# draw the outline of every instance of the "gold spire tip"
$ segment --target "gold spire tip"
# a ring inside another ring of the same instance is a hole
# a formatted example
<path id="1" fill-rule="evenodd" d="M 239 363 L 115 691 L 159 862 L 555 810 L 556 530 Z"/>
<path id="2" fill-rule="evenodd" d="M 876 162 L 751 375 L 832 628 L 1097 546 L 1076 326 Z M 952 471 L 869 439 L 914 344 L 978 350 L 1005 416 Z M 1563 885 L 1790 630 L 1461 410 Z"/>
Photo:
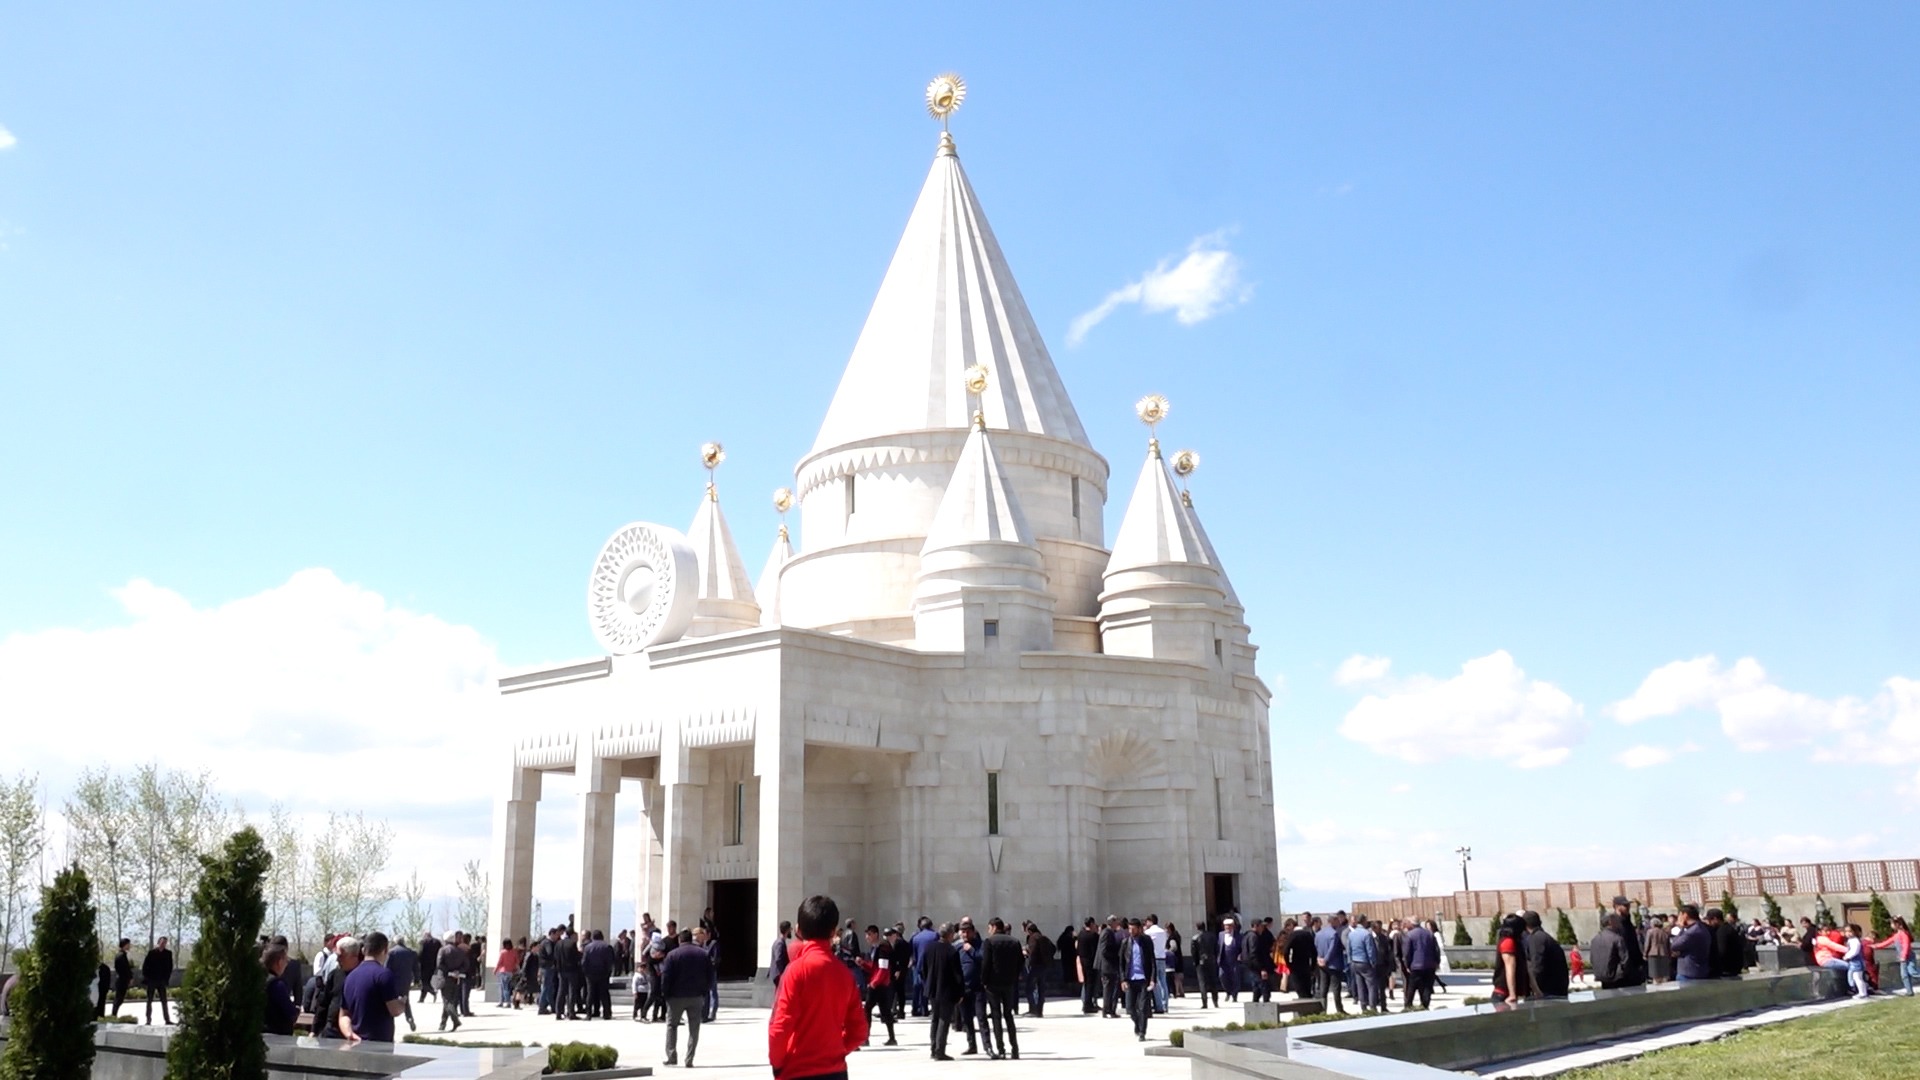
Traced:
<path id="1" fill-rule="evenodd" d="M 965 80 L 957 74 L 949 72 L 935 77 L 927 86 L 925 93 L 926 106 L 930 116 L 940 121 L 944 132 L 950 117 L 963 104 L 967 91 Z"/>

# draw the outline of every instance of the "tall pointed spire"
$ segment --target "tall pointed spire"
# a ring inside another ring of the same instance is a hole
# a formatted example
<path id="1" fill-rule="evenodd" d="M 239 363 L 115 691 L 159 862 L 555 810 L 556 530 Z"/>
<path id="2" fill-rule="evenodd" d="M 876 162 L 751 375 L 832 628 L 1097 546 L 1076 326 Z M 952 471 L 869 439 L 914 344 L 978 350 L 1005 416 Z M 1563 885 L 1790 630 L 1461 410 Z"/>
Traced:
<path id="1" fill-rule="evenodd" d="M 1091 447 L 1087 436 L 960 162 L 944 123 L 964 97 L 964 82 L 949 74 L 928 87 L 928 109 L 944 126 L 931 168 L 814 445 L 814 452 L 887 434 L 967 425 L 968 415 L 960 377 L 966 367 L 981 363 L 992 373 L 993 388 L 982 402 L 987 422 L 996 429 L 1048 435 Z"/>
<path id="2" fill-rule="evenodd" d="M 793 555 L 785 514 L 794 503 L 791 490 L 783 487 L 774 492 L 774 504 L 781 517 L 775 541 L 764 566 L 755 589 L 755 599 L 760 609 L 762 625 L 780 626 L 780 573 Z"/>
<path id="3" fill-rule="evenodd" d="M 708 443 L 702 447 L 702 458 L 710 477 L 703 497 L 687 536 L 699 563 L 695 615 L 687 636 L 698 637 L 754 627 L 760 624 L 760 610 L 754 598 L 751 582 L 720 506 L 712 472 L 725 459 L 724 449 L 717 443 Z"/>
<path id="4" fill-rule="evenodd" d="M 1045 563 L 993 447 L 981 411 L 975 407 L 972 425 L 923 545 L 915 593 L 916 638 L 923 649 L 976 652 L 998 644 L 1000 657 L 1052 647 L 1053 598 L 1046 591 Z M 965 372 L 964 388 L 977 407 L 989 386 L 987 371 L 976 365 Z"/>
<path id="5" fill-rule="evenodd" d="M 1177 491 L 1156 439 L 1150 441 L 1149 451 L 1112 548 L 1106 573 L 1175 564 L 1189 564 L 1218 571 L 1196 519 Z"/>

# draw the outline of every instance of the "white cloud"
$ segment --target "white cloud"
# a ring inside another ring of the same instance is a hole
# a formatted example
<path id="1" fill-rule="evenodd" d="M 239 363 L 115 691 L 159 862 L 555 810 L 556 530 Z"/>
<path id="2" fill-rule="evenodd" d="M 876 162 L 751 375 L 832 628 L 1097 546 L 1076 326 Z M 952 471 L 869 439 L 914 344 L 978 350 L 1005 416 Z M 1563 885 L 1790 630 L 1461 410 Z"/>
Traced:
<path id="1" fill-rule="evenodd" d="M 1391 661 L 1386 657 L 1372 657 L 1356 654 L 1343 661 L 1334 672 L 1333 679 L 1337 685 L 1350 686 L 1374 682 L 1384 679 L 1390 671 Z"/>
<path id="2" fill-rule="evenodd" d="M 1845 738 L 1851 744 L 1874 719 L 1886 719 L 1889 724 L 1888 736 L 1903 744 L 1909 760 L 1920 760 L 1920 682 L 1898 678 L 1888 680 L 1884 692 L 1870 702 L 1848 695 L 1830 701 L 1786 689 L 1774 683 L 1757 660 L 1749 656 L 1724 669 L 1716 657 L 1710 655 L 1664 665 L 1648 675 L 1634 695 L 1608 707 L 1607 711 L 1622 723 L 1630 724 L 1696 710 L 1716 710 L 1724 733 L 1742 750 L 1760 751 Z"/>
<path id="3" fill-rule="evenodd" d="M 18 140 L 4 125 L 0 125 L 0 151 L 10 149 L 17 145 Z"/>
<path id="4" fill-rule="evenodd" d="M 1627 768 L 1638 769 L 1667 763 L 1673 760 L 1674 752 L 1668 748 L 1649 745 L 1637 745 L 1626 750 L 1615 756 L 1614 761 Z"/>
<path id="5" fill-rule="evenodd" d="M 333 809 L 387 819 L 395 825 L 397 877 L 418 864 L 427 878 L 451 886 L 461 860 L 487 857 L 493 792 L 488 767 L 505 742 L 491 684 L 498 660 L 478 631 L 392 605 L 377 593 L 343 582 L 328 569 L 309 569 L 264 592 L 215 606 L 198 606 L 174 591 L 141 579 L 111 591 L 125 616 L 121 624 L 93 630 L 57 628 L 0 639 L 0 717 L 5 717 L 8 765 L 40 772 L 56 807 L 82 768 L 156 760 L 167 767 L 210 771 L 217 787 L 256 815 L 278 800 L 309 822 Z M 424 782 L 423 776 L 450 773 L 472 783 Z"/>
<path id="6" fill-rule="evenodd" d="M 1163 259 L 1143 277 L 1108 294 L 1098 306 L 1074 319 L 1068 331 L 1068 345 L 1078 346 L 1090 330 L 1123 305 L 1138 304 L 1148 313 L 1172 311 L 1181 325 L 1195 325 L 1250 299 L 1252 287 L 1240 281 L 1241 260 L 1226 247 L 1227 229 L 1196 238 L 1178 263 Z"/>
<path id="7" fill-rule="evenodd" d="M 1442 681 L 1424 675 L 1388 682 L 1380 692 L 1366 696 L 1343 718 L 1339 733 L 1378 752 L 1413 763 L 1428 763 L 1455 757 L 1499 760 L 1527 769 L 1563 762 L 1587 731 L 1582 707 L 1561 689 L 1545 681 L 1529 680 L 1510 654 L 1502 650 L 1463 664 L 1460 675 Z"/>
<path id="8" fill-rule="evenodd" d="M 1746 792 L 1743 790 L 1735 789 L 1727 793 L 1723 798 L 1723 802 L 1729 805 L 1737 805 L 1745 802 L 1747 798 Z"/>

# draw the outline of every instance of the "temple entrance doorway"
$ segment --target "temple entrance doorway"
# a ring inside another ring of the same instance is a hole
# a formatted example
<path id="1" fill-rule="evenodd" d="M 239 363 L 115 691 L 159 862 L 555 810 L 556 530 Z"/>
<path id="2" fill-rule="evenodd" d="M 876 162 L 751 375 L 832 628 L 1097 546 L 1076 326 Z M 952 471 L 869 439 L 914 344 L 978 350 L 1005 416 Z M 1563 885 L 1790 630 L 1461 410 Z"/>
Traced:
<path id="1" fill-rule="evenodd" d="M 757 907 L 759 894 L 757 878 L 709 882 L 709 905 L 714 911 L 715 935 L 720 944 L 718 976 L 721 980 L 751 979 L 756 972 L 758 960 L 768 943 L 754 941 L 758 917 Z"/>

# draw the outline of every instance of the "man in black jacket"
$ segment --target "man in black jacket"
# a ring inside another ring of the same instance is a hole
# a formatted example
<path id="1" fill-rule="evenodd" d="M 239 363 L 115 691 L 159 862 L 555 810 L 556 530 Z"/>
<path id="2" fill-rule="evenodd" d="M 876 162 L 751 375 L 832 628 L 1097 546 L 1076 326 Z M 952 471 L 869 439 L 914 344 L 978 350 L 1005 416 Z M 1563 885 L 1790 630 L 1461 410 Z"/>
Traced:
<path id="1" fill-rule="evenodd" d="M 699 1038 L 699 1030 L 704 1018 L 708 994 L 714 983 L 714 970 L 711 957 L 707 950 L 694 942 L 694 932 L 683 931 L 678 934 L 677 943 L 662 964 L 661 982 L 667 1005 L 665 1065 L 677 1065 L 677 1034 L 683 1018 L 689 1029 L 686 1066 L 692 1068 Z"/>
<path id="2" fill-rule="evenodd" d="M 152 1007 L 157 995 L 162 1009 L 163 1023 L 171 1024 L 168 1002 L 168 992 L 174 969 L 173 955 L 168 947 L 169 939 L 161 935 L 154 947 L 149 949 L 142 963 L 142 980 L 147 993 L 145 1016 L 145 1023 L 151 1024 Z"/>
<path id="3" fill-rule="evenodd" d="M 1089 916 L 1075 939 L 1075 950 L 1079 961 L 1078 980 L 1081 985 L 1082 1007 L 1083 1015 L 1092 1015 L 1097 1011 L 1096 998 L 1098 984 L 1097 963 L 1100 935 L 1093 918 Z"/>
<path id="4" fill-rule="evenodd" d="M 1711 967 L 1714 977 L 1725 979 L 1739 978 L 1745 966 L 1746 939 L 1737 922 L 1726 918 L 1722 910 L 1716 907 L 1706 910 L 1705 920 L 1711 939 Z"/>
<path id="5" fill-rule="evenodd" d="M 611 1019 L 611 1005 L 609 981 L 613 973 L 617 958 L 615 948 L 605 941 L 603 931 L 595 929 L 589 932 L 590 940 L 582 952 L 581 969 L 587 993 L 587 1019 Z"/>
<path id="6" fill-rule="evenodd" d="M 1201 1007 L 1216 1007 L 1220 1000 L 1217 968 L 1218 956 L 1218 938 L 1216 933 L 1210 932 L 1206 922 L 1195 923 L 1194 933 L 1190 941 L 1189 958 Z"/>
<path id="7" fill-rule="evenodd" d="M 1109 917 L 1107 929 L 1101 933 L 1097 965 L 1100 970 L 1103 985 L 1102 1012 L 1106 1018 L 1117 1018 L 1120 1005 L 1123 984 L 1120 968 L 1121 945 L 1129 933 L 1122 919 L 1115 914 Z"/>
<path id="8" fill-rule="evenodd" d="M 1624 939 L 1627 952 L 1627 962 L 1621 985 L 1625 987 L 1644 985 L 1648 978 L 1648 964 L 1641 941 L 1641 928 L 1634 925 L 1631 913 L 1631 903 L 1625 895 L 1617 895 L 1612 902 L 1614 912 L 1620 916 L 1626 932 Z"/>
<path id="9" fill-rule="evenodd" d="M 1275 942 L 1271 916 L 1253 922 L 1249 937 L 1248 965 L 1251 972 L 1252 989 L 1252 1001 L 1271 1001 L 1272 979 L 1275 968 L 1273 958 Z"/>
<path id="10" fill-rule="evenodd" d="M 338 961 L 325 978 L 317 983 L 312 1004 L 313 1034 L 317 1037 L 340 1037 L 337 1020 L 344 997 L 344 986 L 347 976 L 362 962 L 362 946 L 356 938 L 343 935 L 334 944 Z M 455 1016 L 455 1026 L 457 1030 L 459 1019 Z"/>
<path id="11" fill-rule="evenodd" d="M 129 954 L 131 942 L 130 938 L 121 938 L 113 963 L 114 975 L 113 986 L 112 1015 L 118 1015 L 133 981 L 133 969 Z"/>
<path id="12" fill-rule="evenodd" d="M 1142 921 L 1134 918 L 1129 925 L 1129 935 L 1119 943 L 1115 968 L 1117 976 L 1124 982 L 1127 1006 L 1138 1041 L 1145 1041 L 1148 1021 L 1153 1011 L 1153 990 L 1156 978 L 1156 963 L 1151 941 L 1145 934 Z"/>
<path id="13" fill-rule="evenodd" d="M 434 975 L 438 972 L 438 961 L 442 943 L 439 939 L 435 938 L 430 930 L 422 935 L 418 957 L 419 991 L 419 1000 L 423 1002 L 436 991 L 433 988 Z"/>
<path id="14" fill-rule="evenodd" d="M 1527 996 L 1554 999 L 1565 999 L 1569 992 L 1569 971 L 1564 949 L 1551 934 L 1544 931 L 1540 914 L 1534 911 L 1526 911 L 1523 917 L 1525 928 L 1522 942 L 1529 979 L 1533 993 Z"/>
<path id="15" fill-rule="evenodd" d="M 571 927 L 565 927 L 556 945 L 556 957 L 559 971 L 558 998 L 555 1007 L 556 1020 L 578 1019 L 585 1004 L 581 965 L 581 953 L 578 940 Z"/>
<path id="16" fill-rule="evenodd" d="M 954 1016 L 964 992 L 964 985 L 961 977 L 959 957 L 952 943 L 953 925 L 944 923 L 938 927 L 938 940 L 929 945 L 925 954 L 924 979 L 931 1012 L 931 1057 L 939 1062 L 954 1060 L 945 1051 Z"/>
<path id="17" fill-rule="evenodd" d="M 883 935 L 878 926 L 870 925 L 866 931 L 866 954 L 859 978 L 867 986 L 865 1009 L 870 1033 L 872 1029 L 874 1010 L 878 1009 L 887 1033 L 885 1045 L 897 1045 L 895 1030 L 896 1011 L 895 1004 L 903 967 L 899 933 L 891 928 Z"/>
<path id="18" fill-rule="evenodd" d="M 1027 1002 L 1029 1016 L 1038 1017 L 1043 1015 L 1045 999 L 1045 981 L 1054 956 L 1054 944 L 1037 925 L 1029 922 L 1027 926 L 1026 943 Z"/>
<path id="19" fill-rule="evenodd" d="M 1291 988 L 1297 998 L 1303 1000 L 1315 997 L 1317 993 L 1315 982 L 1318 956 L 1311 913 L 1303 913 L 1299 923 L 1289 936 L 1285 948 Z"/>
<path id="20" fill-rule="evenodd" d="M 459 935 L 455 932 L 437 953 L 435 974 L 429 978 L 438 978 L 437 992 L 442 1006 L 440 1030 L 446 1031 L 449 1021 L 456 1032 L 461 1026 L 461 1003 L 463 999 L 463 988 L 475 973 L 470 953 L 457 942 Z"/>
<path id="21" fill-rule="evenodd" d="M 1023 962 L 1022 949 L 1018 941 L 1009 934 L 1007 924 L 997 916 L 988 921 L 989 934 L 982 945 L 981 978 L 987 1003 L 992 1040 L 987 1046 L 988 1058 L 997 1059 L 1007 1056 L 1010 1043 L 1012 1059 L 1018 1059 L 1019 1051 L 1015 1023 L 1019 980 Z"/>
<path id="22" fill-rule="evenodd" d="M 399 991 L 404 1005 L 404 1015 L 410 1031 L 416 1030 L 412 1009 L 412 996 L 410 990 L 418 974 L 419 957 L 412 949 L 408 948 L 404 939 L 399 939 L 389 952 L 386 966 L 392 977 L 394 987 Z"/>

